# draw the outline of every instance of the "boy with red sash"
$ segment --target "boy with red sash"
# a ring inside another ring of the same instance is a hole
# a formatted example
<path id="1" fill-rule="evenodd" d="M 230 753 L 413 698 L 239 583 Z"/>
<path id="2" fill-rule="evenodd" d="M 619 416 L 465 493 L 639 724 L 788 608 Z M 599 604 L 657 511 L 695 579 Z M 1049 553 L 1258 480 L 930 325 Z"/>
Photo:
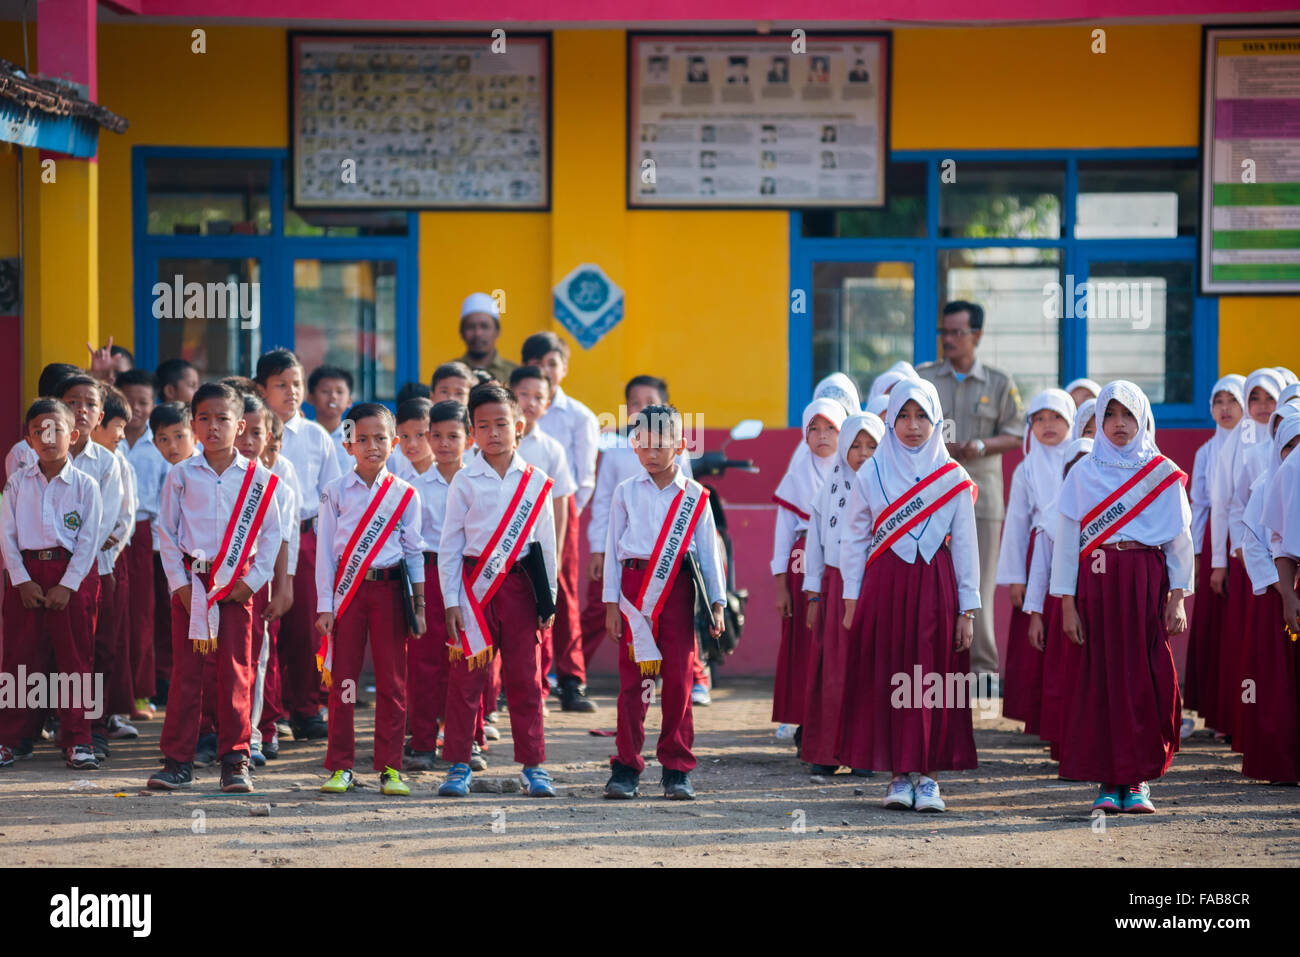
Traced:
<path id="1" fill-rule="evenodd" d="M 615 799 L 635 798 L 645 762 L 640 753 L 645 738 L 644 721 L 656 675 L 662 676 L 662 725 L 656 752 L 663 769 L 662 785 L 667 799 L 690 800 L 696 796 L 689 775 L 697 763 L 691 751 L 693 740 L 692 689 L 695 642 L 695 580 L 687 555 L 699 562 L 712 615 L 710 631 L 715 637 L 722 632 L 725 601 L 725 578 L 707 489 L 683 475 L 675 460 L 685 447 L 680 411 L 671 405 L 648 405 L 632 422 L 634 449 L 643 469 L 615 488 L 606 542 L 603 593 L 607 608 L 606 631 L 616 643 L 626 635 L 626 653 L 619 655 L 620 677 L 616 747 L 604 796 Z"/>
<path id="2" fill-rule="evenodd" d="M 350 409 L 343 423 L 345 448 L 356 461 L 355 469 L 330 482 L 321 496 L 319 534 L 321 548 L 315 568 L 317 604 L 316 629 L 322 637 L 317 662 L 329 694 L 329 732 L 325 767 L 334 773 L 321 790 L 326 793 L 343 793 L 354 787 L 354 707 L 368 638 L 371 648 L 376 680 L 374 770 L 379 772 L 381 794 L 403 796 L 411 792 L 399 773 L 406 722 L 407 634 L 418 639 L 424 632 L 424 567 L 420 504 L 413 486 L 389 472 L 386 465 L 397 435 L 393 413 L 378 403 L 358 403 Z M 414 621 L 408 625 L 402 605 L 410 598 Z"/>
<path id="3" fill-rule="evenodd" d="M 847 687 L 851 689 L 841 717 L 841 760 L 855 768 L 891 769 L 893 775 L 883 803 L 885 807 L 938 813 L 946 810 L 934 772 L 977 767 L 970 707 L 977 681 L 969 666 L 975 612 L 979 607 L 979 564 L 974 509 L 975 486 L 963 468 L 950 457 L 941 436 L 943 416 L 937 390 L 929 381 L 905 379 L 891 388 L 885 419 L 887 431 L 875 454 L 861 468 L 851 492 L 840 549 L 845 604 L 844 625 L 851 633 L 845 669 Z"/>
<path id="4" fill-rule="evenodd" d="M 160 494 L 159 525 L 161 559 L 171 593 L 172 667 L 168 704 L 160 742 L 165 767 L 147 781 L 150 789 L 173 790 L 190 785 L 199 730 L 204 656 L 211 652 L 217 655 L 218 754 L 221 758 L 221 789 L 227 792 L 250 793 L 250 704 L 255 672 L 251 654 L 253 597 L 271 578 L 282 540 L 279 509 L 275 502 L 278 478 L 258 462 L 250 462 L 233 447 L 236 436 L 245 428 L 242 397 L 229 386 L 211 382 L 197 389 L 192 400 L 193 434 L 204 445 L 202 454 L 181 461 L 168 472 Z"/>
<path id="5" fill-rule="evenodd" d="M 439 579 L 445 604 L 451 666 L 445 716 L 443 758 L 453 764 L 438 792 L 440 796 L 467 796 L 472 775 L 469 763 L 488 665 L 493 655 L 500 653 L 516 760 L 522 765 L 521 784 L 525 794 L 540 797 L 556 795 L 549 774 L 544 768 L 544 678 L 540 670 L 540 632 L 552 624 L 553 612 L 543 619 L 538 609 L 545 601 L 544 587 L 553 606 L 557 590 L 555 525 L 550 496 L 553 480 L 517 455 L 517 447 L 525 421 L 511 392 L 491 382 L 470 391 L 469 411 L 474 441 L 480 451 L 450 482 L 438 553 Z"/>
<path id="6" fill-rule="evenodd" d="M 1181 703 L 1169 636 L 1187 628 L 1182 598 L 1193 588 L 1194 552 L 1190 529 L 1191 513 L 1184 486 L 1186 475 L 1157 449 L 1153 429 L 1148 428 L 1149 402 L 1140 387 L 1123 379 L 1104 386 L 1096 404 L 1100 426 L 1091 455 L 1074 466 L 1064 480 L 1059 497 L 1059 519 L 1052 564 L 1050 593 L 1062 597 L 1062 631 L 1078 648 L 1063 705 L 1060 748 L 1060 777 L 1102 783 L 1093 808 L 1105 812 L 1152 813 L 1148 780 L 1163 775 L 1180 745 Z"/>

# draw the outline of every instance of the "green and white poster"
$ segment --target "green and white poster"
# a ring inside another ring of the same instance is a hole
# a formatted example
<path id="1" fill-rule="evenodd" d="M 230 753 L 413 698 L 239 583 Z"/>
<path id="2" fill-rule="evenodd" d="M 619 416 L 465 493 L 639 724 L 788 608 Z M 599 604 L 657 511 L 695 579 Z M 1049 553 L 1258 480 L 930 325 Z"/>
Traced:
<path id="1" fill-rule="evenodd" d="M 1205 40 L 1202 147 L 1201 289 L 1203 293 L 1300 293 L 1300 28 L 1270 29 L 1207 29 Z"/>

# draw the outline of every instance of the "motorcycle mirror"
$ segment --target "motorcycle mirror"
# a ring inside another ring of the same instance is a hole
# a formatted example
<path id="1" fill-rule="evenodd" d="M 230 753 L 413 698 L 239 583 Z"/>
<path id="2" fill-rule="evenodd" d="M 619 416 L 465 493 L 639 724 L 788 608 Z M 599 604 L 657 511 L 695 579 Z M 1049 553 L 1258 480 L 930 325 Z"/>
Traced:
<path id="1" fill-rule="evenodd" d="M 730 431 L 730 438 L 733 440 L 748 440 L 758 437 L 761 433 L 763 429 L 763 421 L 755 419 L 746 419 L 736 424 Z"/>

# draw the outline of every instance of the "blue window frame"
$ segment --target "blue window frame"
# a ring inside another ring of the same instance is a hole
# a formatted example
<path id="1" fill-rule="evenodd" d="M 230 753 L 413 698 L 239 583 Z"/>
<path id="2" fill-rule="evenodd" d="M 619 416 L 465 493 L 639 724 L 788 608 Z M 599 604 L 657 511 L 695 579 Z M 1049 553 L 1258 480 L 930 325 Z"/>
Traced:
<path id="1" fill-rule="evenodd" d="M 1194 273 L 1197 254 L 1196 234 L 1157 238 L 1075 239 L 1075 223 L 1079 192 L 1079 164 L 1094 161 L 1197 161 L 1200 152 L 1194 148 L 1122 150 L 966 151 L 891 151 L 890 163 L 921 163 L 925 169 L 926 221 L 924 237 L 821 238 L 804 236 L 804 213 L 792 211 L 789 222 L 791 303 L 788 329 L 789 367 L 787 424 L 795 426 L 814 385 L 814 326 L 813 322 L 814 264 L 845 262 L 911 264 L 914 291 L 913 362 L 935 360 L 937 351 L 937 321 L 941 304 L 938 261 L 944 251 L 1023 247 L 1051 251 L 1058 257 L 1060 274 L 1081 283 L 1093 275 L 1119 275 L 1118 267 L 1126 264 L 1187 265 Z M 959 177 L 963 162 L 1028 163 L 1049 161 L 1064 165 L 1060 236 L 1039 239 L 1011 238 L 943 238 L 940 228 L 941 163 L 954 159 Z M 1190 401 L 1154 403 L 1154 410 L 1162 427 L 1203 427 L 1208 424 L 1203 398 L 1218 376 L 1218 299 L 1201 296 L 1192 282 L 1193 308 L 1182 329 L 1190 354 L 1190 388 L 1183 390 Z M 1089 375 L 1088 318 L 1066 314 L 1059 324 L 1060 382 Z"/>
<path id="2" fill-rule="evenodd" d="M 275 347 L 295 349 L 294 262 L 311 259 L 323 263 L 343 261 L 392 262 L 397 270 L 392 295 L 396 310 L 393 350 L 395 361 L 392 390 L 382 389 L 380 396 L 364 391 L 369 385 L 359 382 L 354 399 L 392 402 L 396 390 L 403 382 L 419 380 L 418 289 L 418 213 L 404 212 L 405 235 L 365 235 L 350 237 L 285 235 L 287 150 L 260 148 L 189 148 L 137 146 L 132 151 L 135 352 L 138 365 L 152 370 L 160 360 L 159 320 L 153 315 L 153 293 L 161 260 L 256 261 L 261 288 L 260 324 L 253 357 Z M 174 160 L 212 161 L 233 160 L 268 160 L 269 230 L 258 234 L 178 235 L 148 232 L 147 163 L 159 157 Z"/>

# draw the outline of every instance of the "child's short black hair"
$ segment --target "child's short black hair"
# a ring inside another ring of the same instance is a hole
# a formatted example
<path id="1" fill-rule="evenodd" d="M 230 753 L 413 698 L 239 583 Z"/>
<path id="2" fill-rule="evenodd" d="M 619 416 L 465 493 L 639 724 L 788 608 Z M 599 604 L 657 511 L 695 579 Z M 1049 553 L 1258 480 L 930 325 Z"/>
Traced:
<path id="1" fill-rule="evenodd" d="M 468 406 L 468 413 L 472 422 L 476 409 L 486 404 L 498 403 L 506 405 L 511 411 L 513 417 L 519 417 L 519 408 L 513 393 L 498 383 L 492 382 L 477 386 L 470 391 Z"/>
<path id="2" fill-rule="evenodd" d="M 56 362 L 48 364 L 43 368 L 38 380 L 38 392 L 41 397 L 53 397 L 57 395 L 61 380 L 71 375 L 83 373 L 83 368 L 67 363 Z"/>
<path id="3" fill-rule="evenodd" d="M 428 422 L 433 404 L 428 398 L 414 397 L 403 400 L 398 404 L 395 418 L 397 425 L 413 420 Z"/>
<path id="4" fill-rule="evenodd" d="M 307 390 L 309 394 L 315 391 L 320 382 L 327 379 L 337 379 L 343 381 L 347 387 L 350 394 L 354 388 L 354 380 L 352 375 L 348 370 L 335 366 L 321 365 L 310 374 L 307 381 Z"/>
<path id="5" fill-rule="evenodd" d="M 277 442 L 281 441 L 284 433 L 284 427 L 283 420 L 268 406 L 264 405 L 263 410 L 265 414 L 267 424 L 268 432 L 270 439 Z"/>
<path id="6" fill-rule="evenodd" d="M 254 379 L 257 384 L 265 386 L 271 376 L 279 375 L 292 368 L 298 368 L 301 373 L 302 367 L 301 362 L 293 352 L 284 348 L 276 348 L 259 357 L 256 367 Z"/>
<path id="7" fill-rule="evenodd" d="M 471 390 L 478 385 L 495 384 L 501 384 L 492 373 L 485 369 L 472 369 Z"/>
<path id="8" fill-rule="evenodd" d="M 134 357 L 132 352 L 123 346 L 114 344 L 110 349 L 110 356 L 114 357 L 123 356 L 134 366 Z"/>
<path id="9" fill-rule="evenodd" d="M 436 368 L 432 376 L 431 385 L 435 388 L 439 382 L 447 378 L 462 378 L 468 381 L 473 381 L 474 377 L 470 367 L 464 363 L 456 360 L 441 364 Z"/>
<path id="10" fill-rule="evenodd" d="M 255 394 L 236 390 L 239 394 L 242 404 L 243 415 L 247 416 L 252 414 L 265 412 L 267 407 L 260 397 Z"/>
<path id="11" fill-rule="evenodd" d="M 149 425 L 152 432 L 156 433 L 165 428 L 177 425 L 184 425 L 191 428 L 192 418 L 190 406 L 177 400 L 160 403 L 152 409 L 149 419 Z"/>
<path id="12" fill-rule="evenodd" d="M 530 364 L 536 360 L 541 360 L 552 351 L 559 351 L 567 362 L 569 355 L 569 348 L 562 338 L 553 332 L 543 331 L 528 336 L 522 345 L 521 356 L 524 364 Z"/>
<path id="13" fill-rule="evenodd" d="M 657 391 L 663 403 L 667 403 L 669 399 L 668 384 L 661 378 L 649 375 L 637 375 L 630 379 L 625 386 L 625 401 L 629 398 L 631 389 L 635 387 L 650 387 Z"/>
<path id="14" fill-rule="evenodd" d="M 202 402 L 213 400 L 223 400 L 237 416 L 242 417 L 244 408 L 243 395 L 232 387 L 221 382 L 212 382 L 201 385 L 195 393 L 191 402 L 191 408 L 192 414 L 196 415 L 198 407 Z"/>
<path id="15" fill-rule="evenodd" d="M 421 382 L 406 382 L 399 390 L 396 397 L 396 402 L 399 406 L 408 400 L 421 398 L 428 399 L 431 395 L 431 391 L 430 387 Z"/>
<path id="16" fill-rule="evenodd" d="M 245 376 L 239 376 L 235 375 L 221 378 L 217 381 L 221 384 L 226 385 L 243 395 L 258 395 L 256 383 L 251 379 Z"/>
<path id="17" fill-rule="evenodd" d="M 120 389 L 132 386 L 148 386 L 151 390 L 155 388 L 155 377 L 145 369 L 134 368 L 117 374 L 114 384 Z"/>
<path id="18" fill-rule="evenodd" d="M 429 421 L 431 425 L 440 422 L 455 421 L 459 422 L 468 434 L 470 425 L 468 411 L 465 405 L 455 400 L 442 400 L 432 405 L 429 414 Z"/>
<path id="19" fill-rule="evenodd" d="M 54 397 L 61 399 L 73 388 L 81 386 L 93 386 L 99 393 L 102 407 L 104 398 L 100 381 L 84 373 L 77 373 L 63 377 L 57 385 Z"/>
<path id="20" fill-rule="evenodd" d="M 670 404 L 658 404 L 645 407 L 632 418 L 630 425 L 632 432 L 644 430 L 667 436 L 674 441 L 681 438 L 683 430 L 682 418 L 679 410 Z"/>
<path id="21" fill-rule="evenodd" d="M 75 416 L 71 409 L 59 399 L 51 397 L 41 397 L 34 401 L 26 413 L 24 424 L 25 431 L 29 431 L 30 423 L 44 416 L 56 415 L 64 418 L 70 429 L 75 427 Z"/>
<path id="22" fill-rule="evenodd" d="M 517 367 L 511 372 L 509 380 L 509 385 L 512 391 L 518 383 L 527 379 L 537 379 L 546 383 L 549 391 L 550 383 L 545 374 L 539 366 L 529 364 Z"/>
<path id="23" fill-rule="evenodd" d="M 351 422 L 356 426 L 362 419 L 373 417 L 378 418 L 385 422 L 389 435 L 396 435 L 396 422 L 392 411 L 380 403 L 364 402 L 352 405 L 343 419 Z"/>
<path id="24" fill-rule="evenodd" d="M 157 368 L 155 375 L 157 393 L 160 398 L 165 398 L 165 388 L 169 386 L 175 387 L 184 377 L 187 371 L 196 368 L 193 364 L 183 358 L 173 358 L 162 361 Z"/>
<path id="25" fill-rule="evenodd" d="M 131 420 L 131 412 L 129 402 L 120 390 L 111 385 L 101 383 L 101 389 L 103 412 L 102 424 L 107 425 L 113 418 L 121 418 L 125 423 Z"/>

